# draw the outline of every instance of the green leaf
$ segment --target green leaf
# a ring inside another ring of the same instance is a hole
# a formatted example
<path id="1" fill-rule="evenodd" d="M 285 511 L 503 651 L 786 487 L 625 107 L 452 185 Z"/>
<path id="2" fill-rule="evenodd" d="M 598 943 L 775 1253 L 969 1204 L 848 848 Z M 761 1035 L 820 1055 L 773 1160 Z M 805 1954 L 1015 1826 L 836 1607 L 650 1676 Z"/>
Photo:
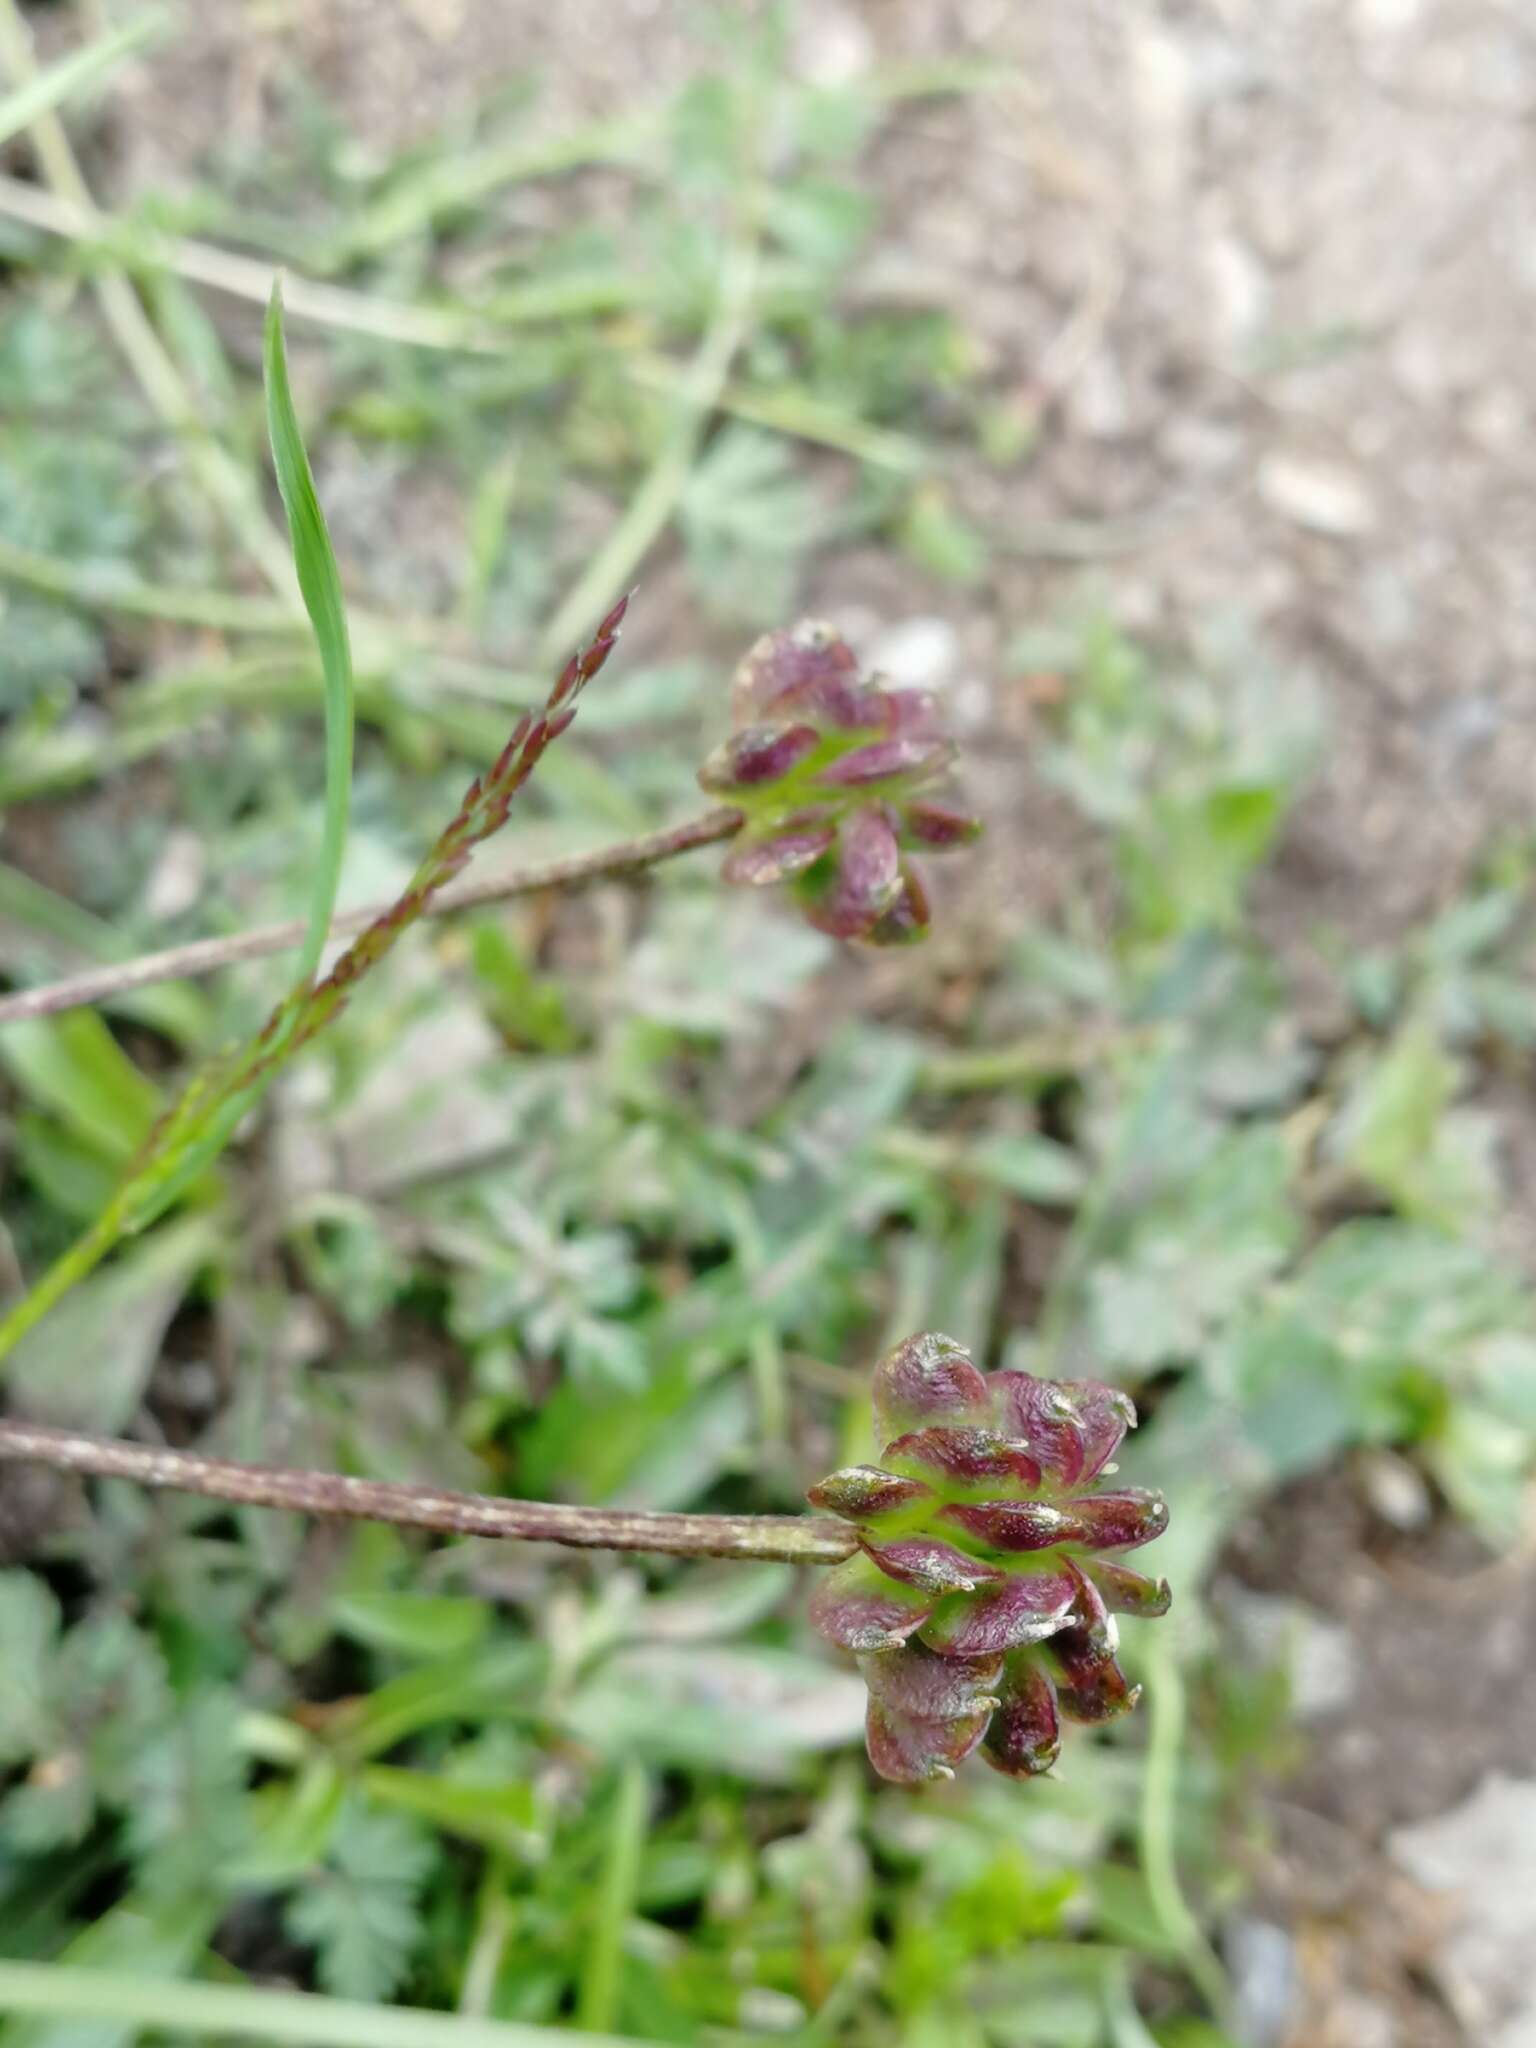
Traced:
<path id="1" fill-rule="evenodd" d="M 655 1763 L 691 1769 L 706 1767 L 769 1783 L 792 1775 L 795 1760 L 809 1752 L 838 1747 L 855 1738 L 862 1726 L 867 1697 L 857 1677 L 816 1658 L 785 1650 L 733 1646 L 702 1658 L 696 1646 L 661 1644 L 622 1649 L 582 1685 L 563 1711 L 564 1726 L 580 1741 L 608 1757 L 640 1756 Z"/>
<path id="2" fill-rule="evenodd" d="M 0 918 L 18 927 L 17 966 L 32 967 L 29 956 L 34 950 L 51 965 L 61 946 L 69 956 L 102 963 L 130 959 L 137 951 L 130 937 L 118 926 L 86 910 L 16 868 L 0 863 Z M 210 1006 L 202 993 L 187 983 L 171 983 L 122 993 L 105 999 L 103 1006 L 150 1026 L 189 1050 L 202 1042 L 209 1028 Z"/>
<path id="3" fill-rule="evenodd" d="M 986 574 L 990 552 L 984 535 L 956 510 L 946 489 L 939 484 L 924 484 L 912 495 L 900 530 L 903 547 L 922 568 L 962 588 L 974 588 Z"/>
<path id="4" fill-rule="evenodd" d="M 325 815 L 321 852 L 312 888 L 307 931 L 295 972 L 296 985 L 310 982 L 318 967 L 335 907 L 346 838 L 350 799 L 354 722 L 352 658 L 338 568 L 316 492 L 289 385 L 283 327 L 280 285 L 275 284 L 265 323 L 264 356 L 268 426 L 278 484 L 287 517 L 299 588 L 315 634 L 323 672 L 326 746 Z"/>
<path id="5" fill-rule="evenodd" d="M 551 1054 L 573 1051 L 578 1039 L 569 1017 L 565 996 L 558 982 L 538 975 L 510 931 L 502 924 L 480 919 L 472 928 L 472 966 L 487 995 L 486 1008 L 491 1020 L 515 1043 Z"/>
<path id="6" fill-rule="evenodd" d="M 219 1244 L 218 1225 L 208 1216 L 193 1216 L 126 1249 L 113 1265 L 84 1281 L 61 1305 L 57 1313 L 25 1336 L 12 1357 L 11 1375 L 18 1402 L 30 1416 L 58 1425 L 109 1433 L 121 1430 L 138 1409 L 166 1330 L 197 1271 L 215 1254 Z"/>
<path id="7" fill-rule="evenodd" d="M 527 1716 L 543 1682 L 544 1657 L 534 1644 L 502 1638 L 490 1640 L 464 1655 L 427 1664 L 394 1678 L 354 1705 L 344 1720 L 338 1720 L 336 1734 L 349 1755 L 363 1760 L 383 1755 L 416 1732 L 448 1722 Z"/>
<path id="8" fill-rule="evenodd" d="M 469 1651 L 485 1636 L 491 1614 L 483 1599 L 404 1592 L 360 1592 L 341 1596 L 332 1605 L 331 1613 L 339 1630 L 370 1647 L 422 1659 L 434 1659 Z"/>
<path id="9" fill-rule="evenodd" d="M 1460 1084 L 1460 1070 L 1422 1017 L 1405 1022 L 1384 1054 L 1361 1075 L 1344 1106 L 1333 1139 L 1335 1154 L 1386 1193 L 1407 1215 L 1459 1232 L 1490 1211 L 1498 1191 L 1492 1156 L 1493 1130 L 1487 1119 L 1476 1112 L 1450 1110 Z"/>
<path id="10" fill-rule="evenodd" d="M 142 1745 L 131 1764 L 131 1795 L 127 1802 L 128 1836 L 146 1886 L 168 1896 L 205 1891 L 248 1846 L 251 1818 L 245 1791 L 246 1765 L 236 1737 L 242 1704 L 234 1693 L 212 1687 L 196 1696 L 183 1714 Z"/>
<path id="11" fill-rule="evenodd" d="M 783 615 L 789 604 L 795 566 L 827 521 L 812 486 L 779 437 L 735 424 L 722 429 L 710 443 L 693 472 L 679 505 L 678 518 L 696 586 L 715 611 L 765 624 Z"/>
<path id="12" fill-rule="evenodd" d="M 413 1816 L 445 1832 L 523 1858 L 539 1847 L 541 1837 L 538 1795 L 531 1784 L 516 1779 L 486 1782 L 376 1764 L 362 1772 L 359 1783 L 373 1804 Z"/>
<path id="13" fill-rule="evenodd" d="M 294 1779 L 263 1788 L 252 1799 L 253 1836 L 250 1846 L 226 1863 L 222 1874 L 228 1883 L 241 1888 L 269 1889 L 294 1882 L 324 1856 L 344 1806 L 348 1786 L 335 1762 L 325 1755 L 311 1759 Z"/>
<path id="14" fill-rule="evenodd" d="M 341 1996 L 374 1999 L 386 1998 L 408 1975 L 413 1952 L 423 1928 L 417 1900 L 438 1855 L 434 1843 L 418 1826 L 397 1815 L 375 1813 L 356 1805 L 345 1811 L 333 1834 L 326 1863 L 289 1902 L 285 1917 L 292 1935 L 316 1948 L 319 1977 L 328 1991 Z"/>
<path id="15" fill-rule="evenodd" d="M 26 1571 L 14 1570 L 0 1574 L 0 1664 L 7 1675 L 0 1689 L 0 1768 L 30 1758 L 47 1741 L 50 1729 L 46 1673 L 61 1625 L 58 1603 L 43 1582 Z"/>
<path id="16" fill-rule="evenodd" d="M 1011 1136 L 1000 1134 L 981 1141 L 968 1152 L 965 1163 L 968 1168 L 1029 1201 L 1047 1205 L 1072 1205 L 1083 1193 L 1086 1172 L 1081 1155 L 1062 1143 L 1041 1135 Z"/>
<path id="17" fill-rule="evenodd" d="M 158 1093 L 118 1044 L 107 1026 L 96 1012 L 80 1009 L 60 1017 L 25 1019 L 0 1028 L 0 1060 L 29 1099 L 49 1112 L 81 1141 L 112 1162 L 126 1161 L 146 1138 L 159 1106 Z"/>
<path id="18" fill-rule="evenodd" d="M 1508 1549 L 1519 1542 L 1527 1523 L 1531 1471 L 1536 1444 L 1531 1430 L 1514 1424 L 1465 1396 L 1449 1405 L 1438 1429 L 1427 1439 L 1424 1450 L 1429 1466 L 1454 1507 L 1495 1548 Z"/>
<path id="19" fill-rule="evenodd" d="M 1155 1144 L 1123 1162 L 1124 1179 L 1145 1189 L 1115 1245 L 1106 1244 L 1086 1283 L 1093 1348 L 1100 1362 L 1129 1373 L 1149 1372 L 1165 1361 L 1198 1356 L 1209 1334 L 1253 1301 L 1257 1288 L 1282 1266 L 1299 1241 L 1303 1222 L 1289 1195 L 1289 1164 L 1283 1137 L 1275 1124 L 1245 1126 L 1214 1142 L 1205 1157 L 1179 1159 L 1170 1140 L 1174 1127 L 1159 1113 L 1148 1134 L 1163 1139 L 1163 1160 Z M 1146 1183 L 1163 1162 L 1183 1164 L 1175 1185 L 1159 1200 Z M 1159 1110 L 1172 1111 L 1172 1089 Z M 1199 1136 L 1191 1126 L 1184 1134 L 1197 1145 Z"/>

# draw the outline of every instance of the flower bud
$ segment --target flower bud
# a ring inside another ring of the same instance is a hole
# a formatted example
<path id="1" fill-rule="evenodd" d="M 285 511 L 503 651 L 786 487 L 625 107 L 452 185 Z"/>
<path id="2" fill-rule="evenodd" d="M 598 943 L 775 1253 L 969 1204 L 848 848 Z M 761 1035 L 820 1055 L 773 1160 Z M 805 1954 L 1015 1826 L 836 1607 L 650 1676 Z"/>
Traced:
<path id="1" fill-rule="evenodd" d="M 821 743 L 816 729 L 806 723 L 786 726 L 758 725 L 737 733 L 717 747 L 699 771 L 699 782 L 709 793 L 732 796 L 782 783 Z"/>
<path id="2" fill-rule="evenodd" d="M 836 838 L 836 825 L 828 824 L 817 828 L 784 831 L 762 840 L 746 840 L 735 848 L 724 864 L 722 875 L 729 882 L 754 886 L 766 886 L 788 879 L 804 871 L 830 849 Z"/>
<path id="3" fill-rule="evenodd" d="M 830 625 L 810 621 L 760 638 L 740 665 L 731 694 L 738 731 L 711 754 L 700 771 L 700 783 L 744 813 L 741 837 L 723 869 L 725 880 L 750 886 L 787 882 L 793 899 L 811 923 L 835 937 L 884 946 L 911 943 L 926 936 L 932 917 L 924 881 L 903 854 L 918 847 L 940 852 L 965 843 L 980 830 L 977 822 L 920 794 L 950 769 L 956 750 L 943 733 L 932 693 L 892 688 L 883 678 L 862 676 L 853 652 Z"/>
<path id="4" fill-rule="evenodd" d="M 1017 1371 L 984 1376 L 954 1339 L 927 1333 L 894 1348 L 874 1370 L 874 1421 L 881 1462 L 837 1471 L 810 1492 L 811 1501 L 858 1524 L 860 1552 L 828 1573 L 812 1599 L 812 1620 L 831 1641 L 857 1654 L 870 1692 L 866 1745 L 877 1772 L 899 1783 L 917 1784 L 947 1777 L 976 1747 L 1007 1776 L 1034 1777 L 1051 1768 L 1059 1749 L 1061 1717 L 1093 1723 L 1114 1719 L 1137 1701 L 1117 1661 L 1117 1613 L 1152 1619 L 1167 1611 L 1168 1587 L 1097 1553 L 1129 1549 L 1161 1535 L 1169 1519 L 1161 1496 L 1137 1489 L 1095 1487 L 1136 1416 L 1121 1391 L 1096 1381 L 1050 1382 Z"/>

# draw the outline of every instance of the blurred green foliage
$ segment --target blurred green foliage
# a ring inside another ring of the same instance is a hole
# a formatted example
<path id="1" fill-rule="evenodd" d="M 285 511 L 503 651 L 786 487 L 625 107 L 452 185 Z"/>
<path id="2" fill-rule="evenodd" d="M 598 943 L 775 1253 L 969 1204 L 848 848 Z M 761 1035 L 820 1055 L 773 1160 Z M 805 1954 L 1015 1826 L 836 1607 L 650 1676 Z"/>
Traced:
<path id="1" fill-rule="evenodd" d="M 581 1559 L 317 1528 L 192 1500 L 0 1483 L 0 1963 L 35 1959 L 227 1986 L 282 1978 L 333 1994 L 652 2041 L 969 2048 L 1217 2048 L 1220 1984 L 1178 1884 L 1212 1922 L 1236 1895 L 1229 1832 L 1283 1746 L 1284 1678 L 1235 1667 L 1200 1591 L 1225 1535 L 1272 1491 L 1368 1446 L 1399 1446 L 1489 1541 L 1516 1534 L 1536 1443 L 1536 1295 L 1498 1255 L 1499 1192 L 1482 1078 L 1532 1039 L 1530 868 L 1521 848 L 1407 944 L 1338 963 L 1339 1026 L 1317 1033 L 1251 915 L 1251 885 L 1282 836 L 1327 722 L 1241 642 L 1143 650 L 1099 614 L 1019 641 L 1010 666 L 1065 679 L 1042 767 L 1095 827 L 1095 876 L 1049 925 L 1002 915 L 981 960 L 915 955 L 898 1004 L 772 903 L 722 894 L 698 866 L 558 912 L 528 904 L 414 940 L 271 1099 L 218 1184 L 136 1241 L 27 1340 L 10 1396 L 32 1414 L 369 1475 L 653 1507 L 796 1508 L 806 1478 L 859 1453 L 865 1365 L 893 1335 L 947 1326 L 992 1363 L 1098 1373 L 1134 1390 L 1149 1419 L 1125 1466 L 1170 1492 L 1175 1528 L 1155 1557 L 1177 1592 L 1160 1650 L 1127 1633 L 1153 1712 L 1073 1749 L 1063 1779 L 1021 1791 L 977 1775 L 933 1798 L 873 1788 L 857 1745 L 863 1687 L 811 1638 L 786 1570 Z M 393 886 L 533 689 L 525 659 L 604 532 L 649 491 L 698 620 L 737 635 L 792 612 L 813 555 L 870 536 L 966 605 L 991 552 L 951 491 L 954 467 L 990 453 L 996 425 L 962 322 L 944 309 L 849 301 L 848 266 L 884 229 L 859 152 L 920 78 L 794 87 L 773 44 L 731 54 L 671 104 L 548 143 L 503 106 L 480 128 L 363 172 L 329 109 L 307 100 L 263 161 L 229 165 L 178 226 L 243 240 L 364 291 L 385 321 L 298 349 L 322 492 L 355 595 L 360 749 L 346 894 Z M 243 595 L 242 566 L 71 286 L 102 255 L 5 229 L 18 280 L 0 309 L 0 790 L 28 831 L 0 884 L 2 957 L 14 980 L 301 907 L 320 843 L 320 676 L 282 605 Z M 31 1272 L 92 1215 L 183 1064 L 258 1022 L 277 983 L 260 966 L 38 1026 L 2 1027 L 8 1254 Z M 678 645 L 609 678 L 532 797 L 524 843 L 554 850 L 676 813 L 722 720 L 720 663 Z M 260 436 L 253 363 L 163 277 L 149 300 L 221 446 L 253 466 Z M 625 196 L 579 229 L 532 231 L 495 202 L 516 181 L 597 164 Z M 728 257 L 752 244 L 751 314 L 708 390 L 696 381 Z M 120 2048 L 139 2022 L 11 2018 L 1 2048 Z M 387 332 L 392 308 L 498 331 L 497 348 L 411 346 Z M 417 544 L 449 503 L 450 547 Z"/>

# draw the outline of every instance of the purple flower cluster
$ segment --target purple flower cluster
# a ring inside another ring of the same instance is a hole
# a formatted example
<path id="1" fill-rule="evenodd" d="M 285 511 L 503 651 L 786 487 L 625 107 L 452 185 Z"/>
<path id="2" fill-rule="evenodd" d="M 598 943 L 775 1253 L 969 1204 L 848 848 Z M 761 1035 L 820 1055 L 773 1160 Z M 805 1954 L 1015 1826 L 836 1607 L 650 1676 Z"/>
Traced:
<path id="1" fill-rule="evenodd" d="M 744 812 L 746 824 L 723 870 L 726 880 L 758 887 L 784 882 L 813 925 L 837 937 L 882 945 L 905 943 L 925 937 L 931 916 L 927 892 L 910 856 L 917 849 L 944 850 L 970 842 L 981 829 L 978 821 L 927 796 L 953 765 L 955 748 L 941 731 L 935 701 L 928 692 L 896 689 L 877 677 L 862 677 L 855 654 L 833 627 L 809 620 L 760 638 L 739 667 L 733 690 L 734 731 L 699 770 L 700 785 Z"/>
<path id="2" fill-rule="evenodd" d="M 1152 1618 L 1167 1612 L 1169 1589 L 1100 1553 L 1126 1551 L 1155 1539 L 1168 1525 L 1167 1504 L 1154 1492 L 1099 1487 L 1136 1412 L 1125 1393 L 1095 1381 L 1054 1382 L 1011 1370 L 986 1377 L 952 1339 L 927 1333 L 896 1347 L 875 1370 L 873 1396 L 880 1464 L 838 1470 L 809 1491 L 811 1503 L 854 1524 L 859 1552 L 827 1574 L 812 1601 L 812 1621 L 828 1639 L 856 1654 L 868 1685 L 867 1744 L 876 1770 L 901 1784 L 945 1777 L 978 1746 L 995 1769 L 1022 1778 L 1048 1771 L 1060 1750 L 1060 1718 L 1101 1723 L 1129 1710 L 1137 1700 L 1117 1661 L 1116 1614 Z"/>

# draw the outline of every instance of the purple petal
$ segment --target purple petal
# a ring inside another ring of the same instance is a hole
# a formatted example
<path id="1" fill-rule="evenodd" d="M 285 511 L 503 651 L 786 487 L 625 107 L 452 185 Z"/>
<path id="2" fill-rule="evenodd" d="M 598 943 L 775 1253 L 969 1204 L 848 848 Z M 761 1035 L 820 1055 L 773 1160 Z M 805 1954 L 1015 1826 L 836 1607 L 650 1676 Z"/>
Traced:
<path id="1" fill-rule="evenodd" d="M 1096 1588 L 1110 1613 L 1142 1619 L 1158 1619 L 1167 1613 L 1171 1604 L 1171 1593 L 1167 1580 L 1155 1580 L 1107 1559 L 1083 1558 L 1078 1561 L 1078 1567 Z"/>
<path id="2" fill-rule="evenodd" d="M 915 688 L 894 688 L 875 685 L 884 705 L 884 726 L 893 735 L 931 740 L 943 737 L 939 703 L 933 692 Z"/>
<path id="3" fill-rule="evenodd" d="M 969 1659 L 936 1656 L 918 1643 L 910 1643 L 902 1649 L 860 1656 L 859 1663 L 872 1697 L 893 1712 L 921 1719 L 944 1720 L 994 1707 L 1004 1667 L 1001 1654 Z"/>
<path id="4" fill-rule="evenodd" d="M 837 1470 L 808 1490 L 807 1499 L 812 1505 L 850 1521 L 864 1522 L 901 1511 L 931 1497 L 931 1489 L 920 1480 L 897 1475 L 872 1466 L 857 1466 Z"/>
<path id="5" fill-rule="evenodd" d="M 861 1547 L 886 1575 L 927 1592 L 942 1594 L 957 1591 L 968 1591 L 1002 1577 L 996 1569 L 971 1557 L 947 1542 L 928 1536 L 912 1536 L 885 1543 L 861 1539 Z"/>
<path id="6" fill-rule="evenodd" d="M 1114 1655 L 1118 1645 L 1118 1627 L 1097 1587 L 1085 1577 L 1074 1560 L 1064 1567 L 1074 1583 L 1075 1592 L 1073 1616 L 1071 1626 L 1074 1636 L 1080 1635 L 1100 1658 Z"/>
<path id="7" fill-rule="evenodd" d="M 894 903 L 901 889 L 900 856 L 893 827 L 879 807 L 856 812 L 843 827 L 834 857 L 835 867 L 830 888 L 805 903 L 806 913 L 815 927 L 843 940 L 861 937 Z"/>
<path id="8" fill-rule="evenodd" d="M 866 1712 L 866 1747 L 875 1770 L 885 1779 L 902 1784 L 916 1784 L 953 1777 L 955 1768 L 976 1749 L 986 1731 L 991 1708 L 951 1720 L 925 1720 L 894 1712 L 871 1697 Z"/>
<path id="9" fill-rule="evenodd" d="M 1072 1517 L 1045 1500 L 947 1505 L 940 1510 L 940 1517 L 995 1550 L 1012 1554 L 1052 1548 L 1075 1537 L 1075 1525 Z"/>
<path id="10" fill-rule="evenodd" d="M 1114 1656 L 1101 1657 L 1086 1648 L 1078 1631 L 1064 1631 L 1052 1639 L 1047 1649 L 1057 1671 L 1056 1692 L 1060 1712 L 1074 1721 L 1089 1724 L 1106 1722 L 1132 1711 L 1140 1698 L 1140 1687 L 1131 1687 Z"/>
<path id="11" fill-rule="evenodd" d="M 998 1427 L 1011 1436 L 1022 1439 L 1039 1462 L 1049 1483 L 1068 1488 L 1079 1483 L 1084 1474 L 1085 1449 L 1074 1403 L 1063 1384 L 1017 1371 L 995 1373 L 990 1381 L 994 1394 Z"/>
<path id="12" fill-rule="evenodd" d="M 832 1642 L 855 1652 L 893 1649 L 906 1640 L 933 1611 L 936 1597 L 900 1584 L 885 1576 L 869 1559 L 859 1554 L 832 1568 L 821 1579 L 811 1599 L 809 1612 L 813 1625 Z"/>
<path id="13" fill-rule="evenodd" d="M 859 687 L 857 657 L 836 629 L 822 621 L 804 620 L 794 628 L 767 633 L 755 643 L 737 669 L 733 685 L 733 709 L 737 724 L 763 718 L 774 710 L 822 708 L 854 699 Z"/>
<path id="14" fill-rule="evenodd" d="M 1042 1641 L 1055 1634 L 1072 1607 L 1078 1588 L 1064 1570 L 1011 1574 L 998 1586 L 973 1595 L 951 1595 L 921 1627 L 921 1641 L 941 1656 L 979 1657 Z"/>
<path id="15" fill-rule="evenodd" d="M 1116 1625 L 1096 1587 L 1074 1570 L 1077 1594 L 1074 1622 L 1051 1639 L 1046 1655 L 1057 1675 L 1057 1697 L 1061 1711 L 1072 1719 L 1085 1722 L 1106 1721 L 1131 1710 L 1140 1694 L 1129 1686 L 1117 1661 L 1118 1638 Z"/>
<path id="16" fill-rule="evenodd" d="M 820 734 L 809 724 L 782 725 L 755 725 L 731 736 L 711 753 L 697 774 L 701 786 L 708 792 L 727 795 L 776 783 L 786 776 L 821 744 Z"/>
<path id="17" fill-rule="evenodd" d="M 886 780 L 935 777 L 951 764 L 955 751 L 952 743 L 905 734 L 874 741 L 844 754 L 819 771 L 815 780 L 820 787 L 861 789 Z"/>
<path id="18" fill-rule="evenodd" d="M 989 1414 L 988 1382 L 961 1345 L 942 1333 L 930 1332 L 911 1337 L 888 1352 L 874 1368 L 872 1398 L 876 1440 L 883 1446 L 928 1423 L 943 1421 L 983 1421 Z"/>
<path id="19" fill-rule="evenodd" d="M 1123 1490 L 1078 1496 L 1062 1504 L 1071 1524 L 1067 1540 L 1098 1550 L 1130 1549 L 1150 1542 L 1162 1535 L 1169 1525 L 1169 1511 L 1162 1495 L 1142 1489 Z"/>
<path id="20" fill-rule="evenodd" d="M 918 943 L 927 936 L 932 920 L 930 900 L 920 874 L 908 863 L 902 862 L 901 887 L 894 903 L 864 934 L 867 944 L 890 946 Z"/>
<path id="21" fill-rule="evenodd" d="M 888 1464 L 918 1468 L 918 1475 L 953 1484 L 986 1484 L 1032 1491 L 1040 1485 L 1040 1468 L 1023 1446 L 982 1428 L 936 1426 L 897 1438 L 887 1445 L 882 1455 Z"/>
<path id="22" fill-rule="evenodd" d="M 955 808 L 926 801 L 914 801 L 901 806 L 901 833 L 904 842 L 940 851 L 949 850 L 972 842 L 979 836 L 983 828 L 980 820 Z"/>
<path id="23" fill-rule="evenodd" d="M 816 829 L 780 832 L 770 837 L 741 845 L 725 860 L 721 877 L 728 883 L 751 886 L 766 886 L 780 882 L 808 868 L 831 847 L 837 835 L 836 824 L 829 823 Z"/>
<path id="24" fill-rule="evenodd" d="M 1067 1396 L 1075 1412 L 1084 1450 L 1083 1479 L 1096 1478 L 1117 1452 L 1128 1429 L 1134 1427 L 1137 1419 L 1134 1402 L 1123 1390 L 1094 1380 L 1079 1380 L 1061 1383 L 1061 1391 Z"/>
<path id="25" fill-rule="evenodd" d="M 1001 1704 L 993 1716 L 985 1738 L 984 1759 L 1007 1776 L 1034 1777 L 1051 1769 L 1060 1752 L 1060 1730 L 1055 1689 L 1050 1677 L 1035 1658 L 1026 1654 L 1009 1660 Z"/>

